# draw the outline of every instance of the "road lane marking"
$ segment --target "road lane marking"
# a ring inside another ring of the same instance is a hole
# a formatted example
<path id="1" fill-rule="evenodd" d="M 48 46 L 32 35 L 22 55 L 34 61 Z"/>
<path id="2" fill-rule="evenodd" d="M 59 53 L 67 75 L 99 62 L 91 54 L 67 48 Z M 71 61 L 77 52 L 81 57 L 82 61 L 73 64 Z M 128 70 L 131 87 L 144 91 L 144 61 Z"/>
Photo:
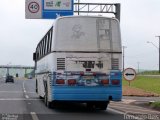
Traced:
<path id="1" fill-rule="evenodd" d="M 24 93 L 21 91 L 0 91 L 0 93 Z"/>
<path id="2" fill-rule="evenodd" d="M 29 96 L 25 93 L 27 92 L 25 88 L 25 84 L 24 86 L 25 82 L 24 80 L 23 83 L 23 90 L 25 94 L 25 98 L 29 99 Z"/>
<path id="3" fill-rule="evenodd" d="M 26 93 L 26 90 L 24 88 L 24 93 Z"/>
<path id="4" fill-rule="evenodd" d="M 33 120 L 39 120 L 37 114 L 34 112 L 30 112 L 31 116 Z"/>
<path id="5" fill-rule="evenodd" d="M 142 118 L 143 117 L 143 115 L 146 115 L 146 113 L 135 113 L 131 111 L 128 111 L 126 112 L 126 111 L 120 111 L 120 110 L 114 108 L 110 108 L 111 107 L 107 108 L 109 110 L 116 113 L 121 114 L 124 116 L 124 119 L 128 119 L 129 117 L 130 119 L 134 119 L 134 120 L 145 120 Z M 139 115 L 142 115 L 142 117 L 137 117 L 137 116 L 139 114 Z M 134 115 L 134 114 L 136 114 Z M 145 117 L 145 116 L 144 117 Z M 148 117 L 149 117 L 149 116 Z"/>
<path id="6" fill-rule="evenodd" d="M 26 90 L 24 84 L 25 82 L 23 80 L 23 90 L 25 94 L 26 92 Z"/>
<path id="7" fill-rule="evenodd" d="M 24 95 L 26 96 L 24 97 L 28 99 L 30 97 L 28 95 Z"/>
<path id="8" fill-rule="evenodd" d="M 7 101 L 11 100 L 24 101 L 22 100 L 27 101 L 35 100 L 36 101 L 37 100 L 42 101 L 42 99 L 33 99 L 29 98 L 31 99 L 21 98 L 0 98 L 0 101 L 4 101 L 9 100 Z"/>
<path id="9" fill-rule="evenodd" d="M 25 91 L 0 91 L 0 93 L 23 93 Z M 33 94 L 38 94 L 35 92 L 27 92 L 26 90 L 26 93 Z"/>
<path id="10" fill-rule="evenodd" d="M 107 107 L 109 108 L 106 109 L 119 114 L 123 114 L 126 113 L 112 108 L 111 108 Z"/>
<path id="11" fill-rule="evenodd" d="M 137 100 L 127 99 L 122 99 L 122 103 L 127 104 L 129 104 L 136 101 Z"/>
<path id="12" fill-rule="evenodd" d="M 109 107 L 113 109 L 119 110 L 117 109 L 119 109 L 125 112 L 127 111 L 128 112 L 135 113 L 139 112 L 137 113 L 141 112 L 144 113 L 145 112 L 149 112 L 160 113 L 157 111 L 153 110 L 149 110 L 145 108 L 136 106 L 130 106 L 126 107 L 128 106 L 114 105 L 110 105 Z M 115 107 L 116 107 L 116 108 L 115 109 Z"/>
<path id="13" fill-rule="evenodd" d="M 24 80 L 23 83 L 23 91 L 25 89 L 24 84 Z"/>

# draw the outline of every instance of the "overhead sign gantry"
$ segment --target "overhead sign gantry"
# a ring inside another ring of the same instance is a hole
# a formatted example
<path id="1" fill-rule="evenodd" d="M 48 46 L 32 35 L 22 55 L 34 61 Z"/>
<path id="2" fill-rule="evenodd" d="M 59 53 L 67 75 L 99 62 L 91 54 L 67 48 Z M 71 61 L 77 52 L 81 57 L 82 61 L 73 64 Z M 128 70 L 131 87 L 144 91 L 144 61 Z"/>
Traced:
<path id="1" fill-rule="evenodd" d="M 76 14 L 77 12 L 79 16 L 81 13 L 92 13 L 90 14 L 96 13 L 101 14 L 99 13 L 108 14 L 113 14 L 115 18 L 117 18 L 120 22 L 120 3 L 74 3 L 74 11 Z"/>

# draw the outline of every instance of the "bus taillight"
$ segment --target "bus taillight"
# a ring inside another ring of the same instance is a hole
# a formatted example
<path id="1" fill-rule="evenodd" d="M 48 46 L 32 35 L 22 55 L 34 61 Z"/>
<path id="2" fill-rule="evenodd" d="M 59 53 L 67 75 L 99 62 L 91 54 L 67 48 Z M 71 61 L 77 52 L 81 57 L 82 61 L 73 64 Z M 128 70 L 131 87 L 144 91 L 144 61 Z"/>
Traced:
<path id="1" fill-rule="evenodd" d="M 101 84 L 105 85 L 109 85 L 109 80 L 105 79 L 104 79 L 102 81 L 101 79 Z"/>
<path id="2" fill-rule="evenodd" d="M 71 86 L 76 84 L 77 83 L 75 79 L 69 79 L 68 81 L 68 85 L 70 85 Z"/>
<path id="3" fill-rule="evenodd" d="M 65 80 L 63 79 L 57 79 L 56 82 L 56 84 L 65 84 Z"/>
<path id="4" fill-rule="evenodd" d="M 111 84 L 112 82 L 112 85 L 119 85 L 120 84 L 120 80 L 112 80 Z"/>
<path id="5" fill-rule="evenodd" d="M 80 72 L 80 75 L 83 76 L 84 74 L 84 72 Z"/>

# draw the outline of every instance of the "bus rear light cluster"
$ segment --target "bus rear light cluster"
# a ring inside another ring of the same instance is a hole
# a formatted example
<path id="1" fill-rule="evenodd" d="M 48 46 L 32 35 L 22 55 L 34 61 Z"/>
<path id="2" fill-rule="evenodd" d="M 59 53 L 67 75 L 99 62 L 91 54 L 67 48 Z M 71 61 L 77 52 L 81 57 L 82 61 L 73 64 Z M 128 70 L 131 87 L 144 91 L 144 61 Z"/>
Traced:
<path id="1" fill-rule="evenodd" d="M 65 84 L 65 80 L 63 79 L 57 79 L 56 82 L 56 84 Z"/>
<path id="2" fill-rule="evenodd" d="M 77 83 L 75 79 L 69 79 L 68 81 L 68 85 L 70 85 L 71 86 L 76 84 Z"/>
<path id="3" fill-rule="evenodd" d="M 83 76 L 84 74 L 84 72 L 80 72 L 80 75 Z"/>
<path id="4" fill-rule="evenodd" d="M 105 79 L 104 79 L 102 81 L 101 79 L 101 84 L 105 85 L 109 85 L 109 80 Z"/>
<path id="5" fill-rule="evenodd" d="M 112 80 L 111 84 L 112 82 L 112 85 L 119 85 L 120 84 L 120 80 Z"/>

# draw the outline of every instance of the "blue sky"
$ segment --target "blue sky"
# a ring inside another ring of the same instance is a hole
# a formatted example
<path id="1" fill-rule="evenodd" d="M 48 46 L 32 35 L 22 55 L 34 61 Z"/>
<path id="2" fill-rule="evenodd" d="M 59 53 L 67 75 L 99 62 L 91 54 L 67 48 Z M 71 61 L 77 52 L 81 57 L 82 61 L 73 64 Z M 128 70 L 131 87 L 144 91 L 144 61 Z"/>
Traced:
<path id="1" fill-rule="evenodd" d="M 95 2 L 100 3 L 98 2 L 111 3 L 121 3 L 121 20 L 120 25 L 121 23 L 122 44 L 127 47 L 125 50 L 125 67 L 132 67 L 137 69 L 139 61 L 139 65 L 140 69 L 158 69 L 158 63 L 159 65 L 158 56 L 158 49 L 151 44 L 148 44 L 147 41 L 151 41 L 153 43 L 158 47 L 158 38 L 154 37 L 160 34 L 160 0 L 93 0 L 79 0 L 82 2 Z M 0 31 L 0 55 L 1 53 L 0 65 L 12 64 L 13 65 L 34 65 L 34 62 L 32 60 L 32 53 L 35 51 L 36 45 L 43 36 L 49 29 L 53 22 L 52 20 L 32 19 L 25 19 L 25 0 L 0 0 L 0 26 L 1 24 Z"/>

